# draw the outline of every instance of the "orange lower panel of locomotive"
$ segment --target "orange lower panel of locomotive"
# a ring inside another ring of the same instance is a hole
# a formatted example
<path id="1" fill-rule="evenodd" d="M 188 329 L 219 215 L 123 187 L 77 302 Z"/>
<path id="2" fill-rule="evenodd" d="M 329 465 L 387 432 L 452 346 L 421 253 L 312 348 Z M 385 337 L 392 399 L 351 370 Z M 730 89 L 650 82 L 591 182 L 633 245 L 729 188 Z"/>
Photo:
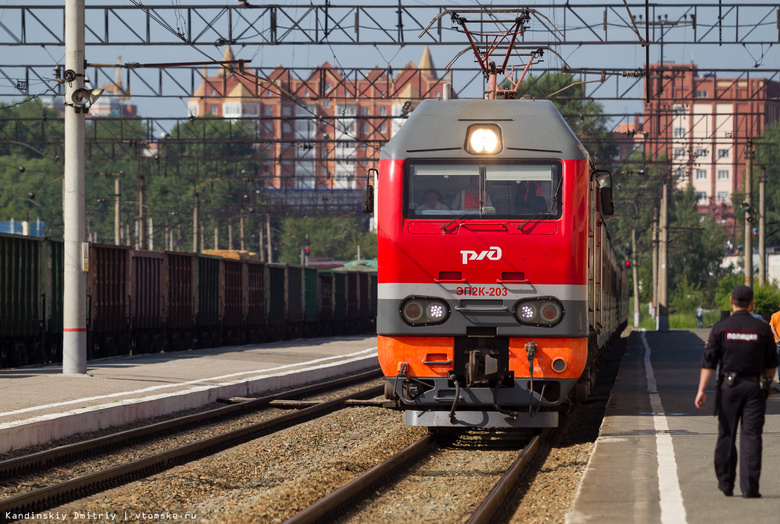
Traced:
<path id="1" fill-rule="evenodd" d="M 508 356 L 508 370 L 514 373 L 515 378 L 530 377 L 527 343 L 536 344 L 533 372 L 535 378 L 579 379 L 587 365 L 588 338 L 532 338 L 510 337 L 509 341 Z M 378 353 L 380 365 L 386 377 L 396 377 L 406 363 L 406 375 L 419 378 L 426 377 L 447 377 L 454 369 L 454 337 L 414 337 L 404 336 L 398 337 L 378 336 Z"/>
<path id="2" fill-rule="evenodd" d="M 494 338 L 378 336 L 378 354 L 381 367 L 388 380 L 385 391 L 386 397 L 395 401 L 406 410 L 406 423 L 410 425 L 462 427 L 548 427 L 557 425 L 559 409 L 579 380 L 583 378 L 588 362 L 588 338 L 556 338 L 498 337 Z"/>

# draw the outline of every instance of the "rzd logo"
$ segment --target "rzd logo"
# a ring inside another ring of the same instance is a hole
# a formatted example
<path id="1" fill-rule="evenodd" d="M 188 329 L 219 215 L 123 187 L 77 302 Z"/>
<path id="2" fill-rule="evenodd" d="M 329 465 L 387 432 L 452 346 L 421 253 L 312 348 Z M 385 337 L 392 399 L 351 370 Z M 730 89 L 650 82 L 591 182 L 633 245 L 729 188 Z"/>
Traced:
<path id="1" fill-rule="evenodd" d="M 462 256 L 462 262 L 465 266 L 470 261 L 487 259 L 490 260 L 499 260 L 502 256 L 502 252 L 500 248 L 496 246 L 490 246 L 489 250 L 485 250 L 480 253 L 470 250 L 461 250 L 460 252 Z"/>

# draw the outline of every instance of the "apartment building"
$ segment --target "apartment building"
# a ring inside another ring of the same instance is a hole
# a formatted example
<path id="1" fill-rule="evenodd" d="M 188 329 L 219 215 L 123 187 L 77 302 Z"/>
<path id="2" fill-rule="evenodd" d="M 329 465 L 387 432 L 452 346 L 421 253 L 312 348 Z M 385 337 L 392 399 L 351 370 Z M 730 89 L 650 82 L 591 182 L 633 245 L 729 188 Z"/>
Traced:
<path id="1" fill-rule="evenodd" d="M 418 65 L 411 62 L 399 69 L 375 67 L 367 73 L 354 70 L 345 71 L 327 62 L 310 70 L 304 77 L 280 65 L 262 74 L 256 73 L 257 69 L 221 68 L 214 74 L 204 71 L 203 80 L 188 103 L 188 114 L 193 117 L 210 116 L 229 119 L 248 118 L 255 122 L 261 145 L 269 158 L 267 187 L 283 189 L 355 189 L 361 187 L 367 169 L 377 166 L 380 149 L 393 135 L 421 99 L 442 97 L 444 81 L 435 74 L 430 52 L 426 46 Z M 222 60 L 229 61 L 235 60 L 229 45 Z"/>
<path id="2" fill-rule="evenodd" d="M 746 156 L 750 140 L 759 141 L 767 126 L 780 119 L 780 83 L 746 74 L 733 78 L 724 78 L 712 74 L 700 76 L 696 65 L 667 63 L 650 65 L 650 78 L 646 86 L 642 126 L 647 163 L 657 162 L 670 164 L 674 182 L 681 188 L 690 184 L 694 187 L 700 212 L 715 214 L 729 231 L 735 228 L 732 193 L 744 190 Z M 757 181 L 757 167 L 753 174 Z"/>

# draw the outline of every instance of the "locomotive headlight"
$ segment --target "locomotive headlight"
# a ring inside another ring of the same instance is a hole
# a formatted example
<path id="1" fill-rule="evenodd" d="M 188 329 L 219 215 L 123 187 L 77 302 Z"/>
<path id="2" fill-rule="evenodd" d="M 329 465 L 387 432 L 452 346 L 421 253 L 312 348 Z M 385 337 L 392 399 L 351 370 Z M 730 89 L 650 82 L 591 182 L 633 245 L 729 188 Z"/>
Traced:
<path id="1" fill-rule="evenodd" d="M 472 134 L 470 140 L 470 145 L 473 150 L 478 153 L 492 153 L 497 149 L 498 141 L 496 134 L 491 129 L 476 129 Z"/>
<path id="2" fill-rule="evenodd" d="M 437 324 L 444 322 L 449 317 L 450 311 L 448 304 L 443 300 L 437 298 L 421 297 L 409 297 L 401 303 L 400 314 L 403 320 L 408 324 L 414 326 L 419 326 Z"/>
<path id="3" fill-rule="evenodd" d="M 501 131 L 497 125 L 493 124 L 476 124 L 468 127 L 466 141 L 466 150 L 470 153 L 475 154 L 486 155 L 497 154 L 502 150 Z"/>
<path id="4" fill-rule="evenodd" d="M 536 315 L 536 310 L 533 304 L 523 304 L 519 309 L 519 315 L 522 320 L 528 321 L 533 320 Z"/>
<path id="5" fill-rule="evenodd" d="M 540 297 L 542 298 L 527 299 L 521 300 L 515 303 L 513 310 L 514 315 L 517 321 L 522 324 L 528 325 L 550 327 L 558 324 L 562 320 L 564 313 L 563 306 L 557 299 L 549 297 Z"/>
<path id="6" fill-rule="evenodd" d="M 427 309 L 428 316 L 432 319 L 438 320 L 443 318 L 446 313 L 445 309 L 442 304 L 438 303 L 430 303 Z"/>

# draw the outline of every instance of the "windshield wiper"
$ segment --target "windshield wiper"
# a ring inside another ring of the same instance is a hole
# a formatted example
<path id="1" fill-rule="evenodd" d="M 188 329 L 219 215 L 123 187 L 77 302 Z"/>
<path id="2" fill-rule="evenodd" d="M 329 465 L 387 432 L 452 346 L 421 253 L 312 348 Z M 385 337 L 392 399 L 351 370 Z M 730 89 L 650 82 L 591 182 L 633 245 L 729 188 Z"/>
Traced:
<path id="1" fill-rule="evenodd" d="M 466 215 L 475 212 L 479 212 L 480 217 L 482 216 L 483 202 L 478 202 L 479 208 L 469 208 L 465 209 L 448 223 L 439 227 L 444 231 L 446 231 L 448 227 Z"/>
<path id="2" fill-rule="evenodd" d="M 544 210 L 538 212 L 530 218 L 526 220 L 523 224 L 517 226 L 517 230 L 523 231 L 524 227 L 533 221 L 539 219 L 543 215 L 547 214 L 548 216 L 554 205 L 560 201 L 558 196 L 561 188 L 563 176 L 561 178 L 555 192 L 556 197 L 550 200 Z"/>

